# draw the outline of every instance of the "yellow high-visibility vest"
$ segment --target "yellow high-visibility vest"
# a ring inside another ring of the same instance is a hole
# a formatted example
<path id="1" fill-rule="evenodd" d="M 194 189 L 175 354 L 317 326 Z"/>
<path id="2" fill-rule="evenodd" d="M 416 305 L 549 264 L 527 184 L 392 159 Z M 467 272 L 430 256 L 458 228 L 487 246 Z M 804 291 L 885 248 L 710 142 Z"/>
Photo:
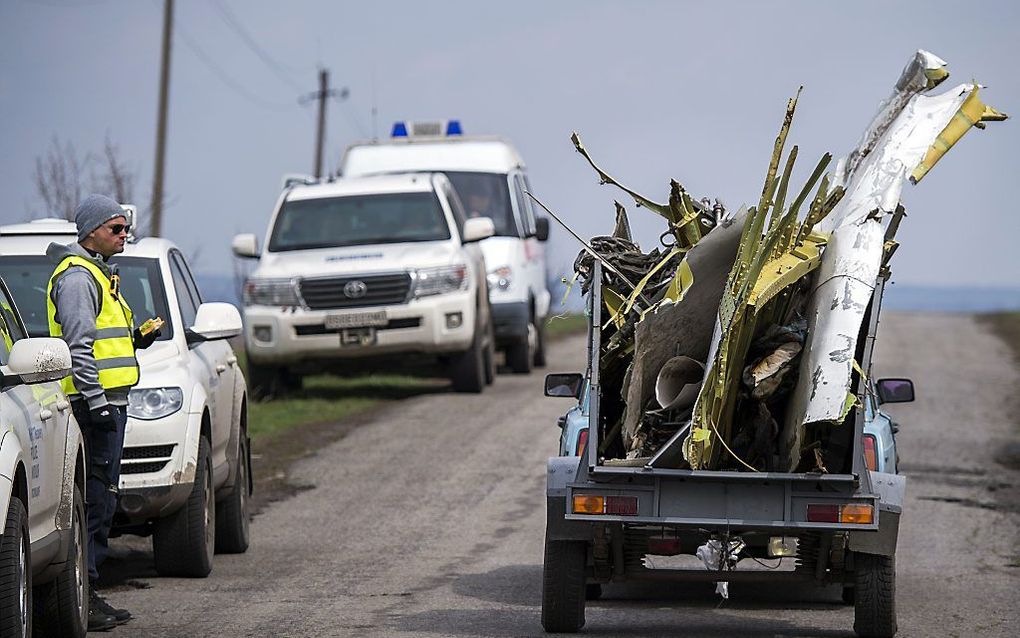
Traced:
<path id="1" fill-rule="evenodd" d="M 96 320 L 96 337 L 93 344 L 93 355 L 95 359 L 100 383 L 104 389 L 130 387 L 138 383 L 139 370 L 132 338 L 133 316 L 127 301 L 119 294 L 115 294 L 111 280 L 96 264 L 80 256 L 70 255 L 63 259 L 52 274 L 47 287 L 47 311 L 50 336 L 62 337 L 62 329 L 56 318 L 56 307 L 53 296 L 53 286 L 58 276 L 71 266 L 82 266 L 91 273 L 100 290 L 100 310 Z M 60 381 L 65 394 L 72 395 L 81 393 L 75 388 L 72 374 Z"/>

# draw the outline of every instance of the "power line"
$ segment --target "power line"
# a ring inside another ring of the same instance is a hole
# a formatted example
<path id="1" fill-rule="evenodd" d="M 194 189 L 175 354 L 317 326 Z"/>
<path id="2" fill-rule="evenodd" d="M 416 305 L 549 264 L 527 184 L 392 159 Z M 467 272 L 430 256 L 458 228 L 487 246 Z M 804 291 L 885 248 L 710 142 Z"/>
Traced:
<path id="1" fill-rule="evenodd" d="M 294 79 L 287 68 L 278 62 L 267 52 L 257 42 L 244 28 L 230 9 L 223 0 L 214 0 L 214 5 L 223 20 L 241 39 L 269 68 L 274 74 L 287 84 L 299 91 L 303 91 L 304 87 Z"/>
<path id="2" fill-rule="evenodd" d="M 178 24 L 175 30 L 175 34 L 180 36 L 182 40 L 203 63 L 227 86 L 256 105 L 269 110 L 280 112 L 291 111 L 293 107 L 286 103 L 278 103 L 266 100 L 256 95 L 234 80 L 220 67 L 206 53 L 197 43 L 182 25 Z"/>

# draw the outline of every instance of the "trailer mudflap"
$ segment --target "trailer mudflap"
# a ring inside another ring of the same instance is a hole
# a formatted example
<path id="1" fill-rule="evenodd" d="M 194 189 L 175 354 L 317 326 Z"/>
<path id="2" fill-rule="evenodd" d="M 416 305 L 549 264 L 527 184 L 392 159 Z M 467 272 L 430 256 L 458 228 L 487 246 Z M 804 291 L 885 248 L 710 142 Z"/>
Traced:
<path id="1" fill-rule="evenodd" d="M 905 496 L 906 476 L 869 471 L 872 490 L 878 495 L 880 516 L 881 523 L 878 530 L 873 532 L 853 531 L 848 534 L 848 546 L 850 550 L 863 553 L 890 556 L 895 555 L 898 536 L 898 530 L 903 501 Z"/>

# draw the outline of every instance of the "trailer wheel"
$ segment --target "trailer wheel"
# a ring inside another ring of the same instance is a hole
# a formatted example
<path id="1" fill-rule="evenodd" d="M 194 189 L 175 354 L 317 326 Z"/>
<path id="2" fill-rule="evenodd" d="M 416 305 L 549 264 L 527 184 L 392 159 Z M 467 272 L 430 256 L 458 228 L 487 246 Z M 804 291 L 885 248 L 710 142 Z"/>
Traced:
<path id="1" fill-rule="evenodd" d="M 571 633 L 577 632 L 585 623 L 586 566 L 587 558 L 587 544 L 582 541 L 551 541 L 547 539 L 545 545 L 543 578 L 542 625 L 546 632 Z"/>
<path id="2" fill-rule="evenodd" d="M 855 633 L 863 638 L 890 638 L 897 633 L 897 623 L 895 607 L 895 557 L 860 553 L 854 552 L 855 585 L 854 594 L 855 620 L 854 625 Z"/>

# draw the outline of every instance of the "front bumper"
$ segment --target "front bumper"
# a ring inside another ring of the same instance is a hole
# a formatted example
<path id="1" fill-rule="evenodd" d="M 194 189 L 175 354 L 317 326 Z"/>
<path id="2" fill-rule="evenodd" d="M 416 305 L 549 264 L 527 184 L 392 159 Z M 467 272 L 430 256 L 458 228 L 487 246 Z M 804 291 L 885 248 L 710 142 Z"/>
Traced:
<path id="1" fill-rule="evenodd" d="M 201 430 L 201 413 L 192 413 L 182 410 L 164 418 L 148 421 L 129 418 L 126 431 L 119 489 L 118 513 L 133 523 L 166 516 L 183 506 L 191 491 L 195 478 L 199 434 Z"/>
<path id="2" fill-rule="evenodd" d="M 294 364 L 313 359 L 350 359 L 398 353 L 420 353 L 437 354 L 463 352 L 471 346 L 476 321 L 475 292 L 468 290 L 410 300 L 407 304 L 331 310 L 313 310 L 264 306 L 249 306 L 245 308 L 245 336 L 248 355 L 252 361 L 262 364 Z M 370 343 L 344 344 L 344 331 L 326 327 L 326 315 L 348 315 L 384 311 L 389 324 L 376 327 Z M 462 316 L 458 327 L 447 327 L 447 316 L 458 314 Z"/>

